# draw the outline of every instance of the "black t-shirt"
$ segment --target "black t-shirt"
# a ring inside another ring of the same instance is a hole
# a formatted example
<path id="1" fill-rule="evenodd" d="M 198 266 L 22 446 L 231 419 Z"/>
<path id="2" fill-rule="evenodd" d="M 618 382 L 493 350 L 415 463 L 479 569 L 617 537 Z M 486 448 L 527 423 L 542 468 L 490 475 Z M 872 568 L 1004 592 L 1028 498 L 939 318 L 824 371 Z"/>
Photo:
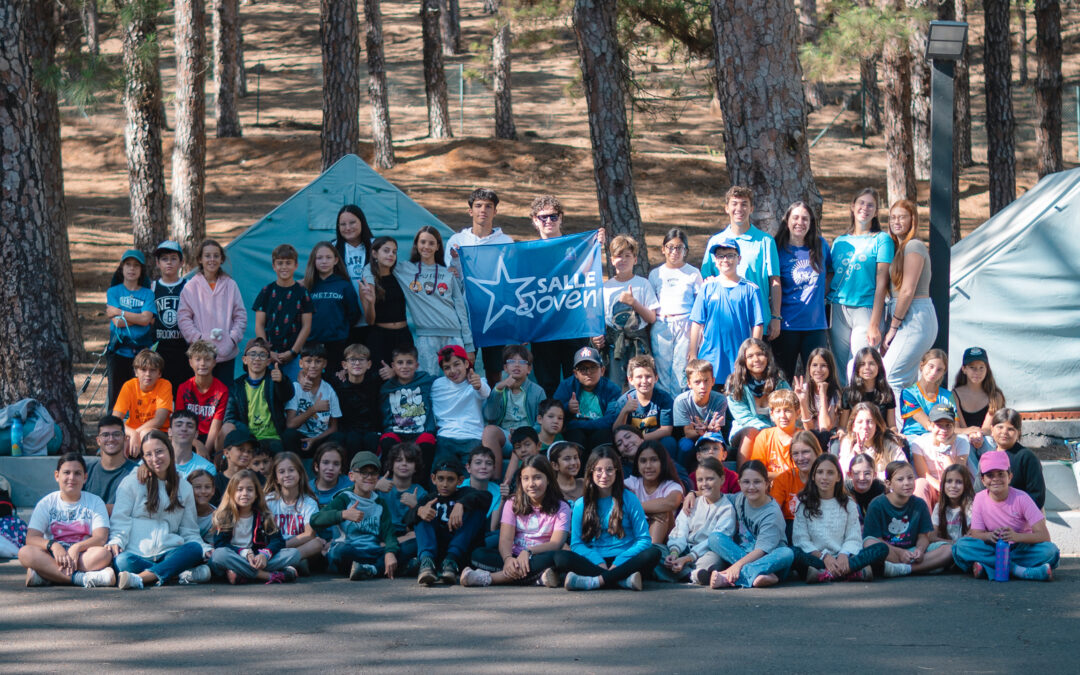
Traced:
<path id="1" fill-rule="evenodd" d="M 265 329 L 272 351 L 281 352 L 289 350 L 295 343 L 296 337 L 301 329 L 301 314 L 313 312 L 312 302 L 306 288 L 297 282 L 288 287 L 279 286 L 275 280 L 261 289 L 253 305 L 253 310 L 267 314 Z"/>
<path id="2" fill-rule="evenodd" d="M 896 405 L 894 394 L 890 391 L 883 393 L 877 391 L 867 392 L 856 390 L 852 387 L 847 387 L 843 389 L 841 400 L 841 409 L 846 410 L 850 410 L 857 404 L 861 402 L 867 402 L 876 405 L 879 409 L 883 418 L 888 421 L 888 410 L 895 409 Z"/>
<path id="3" fill-rule="evenodd" d="M 160 280 L 154 281 L 151 286 L 155 299 L 154 339 L 163 347 L 179 347 L 186 350 L 187 345 L 177 325 L 177 319 L 181 293 L 186 283 L 186 279 L 181 279 L 175 283 L 170 285 Z"/>
<path id="4" fill-rule="evenodd" d="M 367 371 L 362 382 L 353 384 L 347 380 L 339 380 L 335 375 L 330 375 L 326 378 L 337 394 L 342 414 L 339 424 L 339 431 L 381 431 L 381 408 L 379 394 L 383 383 L 374 368 Z"/>
<path id="5" fill-rule="evenodd" d="M 405 296 L 401 287 L 394 275 L 390 274 L 386 276 L 380 276 L 378 282 L 384 292 L 384 296 L 381 300 L 377 299 L 374 307 L 376 323 L 383 324 L 402 322 L 406 320 Z"/>
<path id="6" fill-rule="evenodd" d="M 885 493 L 885 487 L 883 482 L 879 479 L 875 478 L 870 487 L 865 493 L 860 493 L 855 491 L 850 480 L 846 482 L 846 488 L 848 492 L 854 499 L 858 506 L 860 522 L 863 522 L 867 508 L 873 499 Z"/>

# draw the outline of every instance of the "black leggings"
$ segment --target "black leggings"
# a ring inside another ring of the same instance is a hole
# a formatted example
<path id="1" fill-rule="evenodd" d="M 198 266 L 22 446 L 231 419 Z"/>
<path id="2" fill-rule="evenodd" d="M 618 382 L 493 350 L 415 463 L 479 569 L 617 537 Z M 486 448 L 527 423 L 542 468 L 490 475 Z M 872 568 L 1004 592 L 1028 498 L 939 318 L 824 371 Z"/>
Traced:
<path id="1" fill-rule="evenodd" d="M 659 549 L 651 546 L 613 569 L 602 569 L 581 555 L 565 549 L 534 554 L 530 562 L 530 574 L 515 583 L 523 585 L 533 584 L 546 568 L 553 568 L 560 573 L 572 572 L 584 576 L 599 576 L 603 578 L 605 587 L 611 587 L 634 573 L 652 569 L 660 562 L 661 556 Z M 492 572 L 501 571 L 503 567 L 503 560 L 498 550 L 493 548 L 479 548 L 472 553 L 472 562 L 477 567 Z M 607 564 L 611 564 L 614 558 L 606 559 Z"/>

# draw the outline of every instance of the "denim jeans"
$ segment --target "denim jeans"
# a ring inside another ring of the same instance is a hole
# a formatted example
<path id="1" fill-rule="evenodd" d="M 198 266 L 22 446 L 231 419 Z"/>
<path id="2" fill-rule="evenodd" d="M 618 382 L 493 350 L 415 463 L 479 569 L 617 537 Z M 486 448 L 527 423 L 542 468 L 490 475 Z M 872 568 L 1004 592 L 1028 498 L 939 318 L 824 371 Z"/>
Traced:
<path id="1" fill-rule="evenodd" d="M 454 531 L 450 531 L 446 523 L 436 520 L 431 522 L 420 520 L 415 527 L 418 558 L 428 557 L 437 562 L 440 557 L 439 553 L 444 552 L 446 557 L 461 565 L 469 562 L 471 553 L 481 541 L 481 534 L 487 521 L 486 512 L 477 510 L 464 514 L 461 526 Z"/>
<path id="2" fill-rule="evenodd" d="M 370 564 L 376 567 L 380 576 L 385 570 L 385 550 L 375 550 L 368 546 L 361 547 L 344 542 L 336 542 L 331 545 L 327 554 L 327 560 L 331 569 L 335 569 L 342 573 L 349 573 L 352 563 Z"/>
<path id="3" fill-rule="evenodd" d="M 781 581 L 787 576 L 794 561 L 794 554 L 788 546 L 781 545 L 759 559 L 745 565 L 741 569 L 736 585 L 743 588 L 750 588 L 759 575 L 775 574 Z M 739 536 L 739 541 L 722 533 L 714 532 L 709 539 L 709 548 L 730 566 L 754 550 L 756 541 L 752 535 L 746 534 Z"/>
<path id="4" fill-rule="evenodd" d="M 145 571 L 153 573 L 158 579 L 158 586 L 176 577 L 182 572 L 197 566 L 204 561 L 203 547 L 197 542 L 189 542 L 167 552 L 155 556 L 145 557 L 129 552 L 124 552 L 115 557 L 114 564 L 119 572 L 139 573 Z"/>
<path id="5" fill-rule="evenodd" d="M 214 573 L 220 576 L 230 570 L 242 577 L 250 579 L 256 577 L 258 571 L 254 569 L 245 557 L 241 556 L 237 550 L 231 547 L 222 547 L 214 550 L 210 561 L 210 565 Z M 295 548 L 283 548 L 269 560 L 263 570 L 269 572 L 282 570 L 287 566 L 299 563 L 301 556 L 299 550 Z"/>
<path id="6" fill-rule="evenodd" d="M 972 537 L 961 537 L 953 547 L 953 558 L 958 567 L 965 572 L 970 571 L 974 563 L 980 563 L 992 579 L 996 560 L 995 545 Z M 1047 564 L 1056 569 L 1060 556 L 1060 552 L 1057 546 L 1050 542 L 1043 542 L 1034 544 L 1012 544 L 1010 552 L 1010 563 L 1024 567 L 1036 567 Z"/>

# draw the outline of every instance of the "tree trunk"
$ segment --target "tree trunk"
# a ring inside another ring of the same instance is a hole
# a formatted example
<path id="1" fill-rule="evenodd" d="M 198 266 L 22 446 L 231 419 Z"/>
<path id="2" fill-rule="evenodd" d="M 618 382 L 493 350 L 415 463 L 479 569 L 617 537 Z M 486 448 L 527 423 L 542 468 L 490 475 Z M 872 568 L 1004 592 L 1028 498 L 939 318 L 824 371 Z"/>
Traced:
<path id="1" fill-rule="evenodd" d="M 800 0 L 799 7 L 799 19 L 800 39 L 802 43 L 816 43 L 820 33 L 820 29 L 817 14 L 817 0 Z M 824 84 L 819 81 L 806 81 L 805 86 L 805 99 L 812 109 L 819 109 L 825 105 L 825 93 Z"/>
<path id="2" fill-rule="evenodd" d="M 590 137 L 601 226 L 611 235 L 627 234 L 639 242 L 638 260 L 634 270 L 639 274 L 647 275 L 649 267 L 640 213 L 632 175 L 630 138 L 627 117 L 627 101 L 625 64 L 616 33 L 616 0 L 575 0 L 573 12 L 573 27 L 576 34 L 589 120 Z"/>
<path id="3" fill-rule="evenodd" d="M 495 101 L 495 124 L 496 138 L 516 140 L 517 135 L 512 108 L 511 83 L 511 52 L 512 36 L 509 19 L 498 28 L 494 37 L 493 48 L 494 85 Z"/>
<path id="4" fill-rule="evenodd" d="M 878 83 L 877 68 L 878 58 L 860 59 L 860 81 L 864 94 L 865 118 L 866 130 L 868 134 L 876 134 L 881 132 L 883 127 L 880 91 Z"/>
<path id="5" fill-rule="evenodd" d="M 123 99 L 125 114 L 124 136 L 129 178 L 130 205 L 135 247 L 149 257 L 158 244 L 168 236 L 166 217 L 166 193 L 163 169 L 162 126 L 162 87 L 159 66 L 158 37 L 156 27 L 157 5 L 143 0 L 126 0 L 121 12 L 127 23 L 123 26 L 122 57 L 125 81 Z"/>
<path id="6" fill-rule="evenodd" d="M 61 136 L 61 123 L 56 89 L 47 85 L 41 78 L 42 72 L 34 71 L 33 98 L 35 114 L 35 132 L 37 136 L 46 217 L 41 226 L 49 230 L 47 239 L 51 246 L 51 272 L 59 281 L 57 304 L 64 317 L 64 329 L 75 360 L 82 360 L 85 356 L 82 334 L 77 309 L 67 229 L 68 225 L 64 187 Z M 61 32 L 56 22 L 57 15 L 49 3 L 30 3 L 35 9 L 35 15 L 29 25 L 30 51 L 33 66 L 45 72 L 55 65 L 57 47 Z"/>
<path id="7" fill-rule="evenodd" d="M 344 156 L 357 153 L 359 138 L 359 59 L 360 53 L 359 34 L 360 28 L 356 0 L 320 0 L 320 34 L 323 74 L 321 146 L 323 171 Z"/>
<path id="8" fill-rule="evenodd" d="M 191 261 L 198 243 L 205 238 L 205 166 L 206 144 L 205 121 L 205 73 L 206 53 L 204 0 L 175 0 L 176 84 L 175 121 L 172 178 L 172 213 L 171 238 L 179 242 L 184 250 L 184 260 Z"/>
<path id="9" fill-rule="evenodd" d="M 754 192 L 754 209 L 751 220 L 766 232 L 775 232 L 783 213 L 795 200 L 805 200 L 818 215 L 823 201 L 811 173 L 806 132 L 806 115 L 801 84 L 802 74 L 797 51 L 797 20 L 790 0 L 710 0 L 716 53 L 715 66 L 720 86 L 720 102 L 723 113 L 725 152 L 730 184 L 747 186 Z M 723 73 L 739 73 L 738 78 L 724 78 Z"/>
<path id="10" fill-rule="evenodd" d="M 388 94 L 383 47 L 381 10 L 379 0 L 363 0 L 366 26 L 366 41 L 367 63 L 369 75 L 368 90 L 371 109 L 371 126 L 376 168 L 391 169 L 395 163 L 388 103 Z"/>
<path id="11" fill-rule="evenodd" d="M 1015 199 L 1015 124 L 1011 93 L 1011 49 L 1009 31 L 1009 0 L 983 0 L 985 20 L 984 59 L 986 111 L 987 150 L 989 179 L 990 215 L 995 214 Z"/>
<path id="12" fill-rule="evenodd" d="M 4 260 L 4 273 L 0 282 L 0 339 L 0 401 L 11 403 L 30 396 L 43 404 L 63 430 L 63 451 L 82 451 L 82 427 L 73 380 L 72 354 L 65 325 L 67 318 L 56 298 L 73 295 L 69 275 L 57 274 L 62 263 L 53 256 L 58 246 L 50 240 L 58 229 L 49 225 L 50 215 L 45 193 L 51 189 L 44 179 L 36 122 L 39 118 L 33 96 L 32 49 L 38 8 L 34 4 L 17 0 L 0 0 L 0 121 L 0 212 L 0 247 Z"/>
<path id="13" fill-rule="evenodd" d="M 917 200 L 917 195 L 914 162 L 911 93 L 911 57 L 907 40 L 894 39 L 886 42 L 883 52 L 882 68 L 885 94 L 884 129 L 886 142 L 888 204 L 901 199 Z M 903 10 L 903 0 L 882 0 L 883 7 Z"/>
<path id="14" fill-rule="evenodd" d="M 236 89 L 238 98 L 245 98 L 247 95 L 247 83 L 245 61 L 244 53 L 245 49 L 243 35 L 243 24 L 238 11 L 237 20 L 236 42 L 237 50 Z"/>
<path id="15" fill-rule="evenodd" d="M 1036 130 L 1036 151 L 1037 169 L 1039 178 L 1051 173 L 1063 170 L 1062 131 L 1062 59 L 1061 8 L 1058 0 L 1035 0 L 1037 79 L 1035 89 L 1035 99 L 1038 122 Z"/>
<path id="16" fill-rule="evenodd" d="M 216 135 L 219 138 L 242 136 L 237 103 L 237 88 L 239 17 L 238 0 L 213 0 L 214 78 L 217 92 L 215 97 Z"/>
<path id="17" fill-rule="evenodd" d="M 483 0 L 483 10 L 484 14 L 493 15 L 499 12 L 500 6 L 500 0 Z"/>
<path id="18" fill-rule="evenodd" d="M 954 157 L 958 167 L 965 168 L 973 166 L 971 132 L 970 63 L 972 33 L 969 27 L 968 38 L 963 57 L 955 65 L 955 92 L 954 97 L 956 108 L 954 130 L 956 145 Z M 947 18 L 948 14 L 939 16 L 943 19 L 967 22 L 966 0 L 954 0 L 954 2 L 944 2 L 941 7 L 947 7 L 954 10 L 953 14 Z"/>
<path id="19" fill-rule="evenodd" d="M 917 180 L 930 180 L 931 149 L 930 138 L 930 85 L 931 75 L 930 62 L 925 57 L 928 35 L 928 24 L 922 21 L 915 21 L 911 27 L 909 50 L 911 55 L 912 125 L 915 175 Z M 906 0 L 909 8 L 924 10 L 928 8 L 928 0 Z"/>
<path id="20" fill-rule="evenodd" d="M 1018 48 L 1019 64 L 1019 84 L 1024 87 L 1028 82 L 1027 43 L 1027 21 L 1026 0 L 1019 0 L 1016 4 L 1019 22 Z"/>
<path id="21" fill-rule="evenodd" d="M 429 137 L 438 139 L 453 138 L 448 106 L 447 86 L 442 58 L 442 51 L 440 33 L 440 0 L 421 0 L 421 15 L 423 47 L 423 58 L 428 117 Z"/>
<path id="22" fill-rule="evenodd" d="M 90 55 L 95 56 L 99 55 L 100 45 L 99 20 L 98 13 L 97 0 L 82 0 L 81 15 L 83 25 L 86 38 L 87 50 Z"/>
<path id="23" fill-rule="evenodd" d="M 442 53 L 446 56 L 451 56 L 461 53 L 461 40 L 460 9 L 459 0 L 440 0 L 440 25 L 442 41 Z"/>

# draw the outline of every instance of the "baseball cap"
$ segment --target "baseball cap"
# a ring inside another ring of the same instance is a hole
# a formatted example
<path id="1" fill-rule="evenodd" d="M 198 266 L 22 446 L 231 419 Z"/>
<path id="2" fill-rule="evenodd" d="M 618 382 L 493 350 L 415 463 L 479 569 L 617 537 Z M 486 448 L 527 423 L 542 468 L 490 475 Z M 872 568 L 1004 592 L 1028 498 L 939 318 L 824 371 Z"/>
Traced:
<path id="1" fill-rule="evenodd" d="M 979 461 L 979 468 L 980 474 L 985 474 L 995 470 L 1011 471 L 1008 453 L 1004 451 L 991 451 L 983 454 Z"/>
<path id="2" fill-rule="evenodd" d="M 956 414 L 954 409 L 951 405 L 940 403 L 933 406 L 927 414 L 930 421 L 935 422 L 943 420 L 955 420 Z"/>
<path id="3" fill-rule="evenodd" d="M 985 350 L 980 347 L 969 347 L 963 352 L 962 365 L 967 365 L 973 362 L 980 361 L 988 363 L 988 358 Z"/>
<path id="4" fill-rule="evenodd" d="M 438 363 L 441 366 L 445 360 L 449 359 L 451 356 L 455 356 L 463 360 L 467 364 L 471 363 L 465 349 L 459 345 L 448 345 L 439 350 L 438 355 Z"/>
<path id="5" fill-rule="evenodd" d="M 702 434 L 695 443 L 695 448 L 706 442 L 716 442 L 724 444 L 724 440 L 722 434 L 718 432 L 707 432 Z"/>
<path id="6" fill-rule="evenodd" d="M 377 470 L 381 465 L 376 455 L 369 451 L 363 451 L 357 453 L 352 459 L 350 463 L 350 471 L 358 471 L 369 466 L 374 466 Z"/>
<path id="7" fill-rule="evenodd" d="M 237 425 L 235 429 L 229 432 L 225 437 L 224 444 L 225 448 L 237 446 L 249 443 L 253 444 L 257 444 L 258 440 L 245 425 Z"/>
<path id="8" fill-rule="evenodd" d="M 140 251 L 136 249 L 129 249 L 124 252 L 121 258 L 121 263 L 130 258 L 137 260 L 140 264 L 145 265 L 145 258 L 144 254 Z"/>
<path id="9" fill-rule="evenodd" d="M 735 239 L 727 238 L 722 240 L 710 247 L 709 254 L 714 255 L 717 249 L 724 248 L 732 249 L 741 254 L 741 251 L 738 243 Z"/>
<path id="10" fill-rule="evenodd" d="M 154 252 L 155 257 L 159 257 L 164 253 L 170 253 L 168 252 L 177 253 L 183 260 L 183 251 L 178 242 L 170 240 L 165 240 L 158 245 Z"/>
<path id="11" fill-rule="evenodd" d="M 573 366 L 576 368 L 581 362 L 592 362 L 598 365 L 602 365 L 600 353 L 594 348 L 586 346 L 581 348 L 575 354 Z"/>
<path id="12" fill-rule="evenodd" d="M 460 461 L 454 457 L 445 455 L 441 457 L 437 457 L 433 463 L 431 473 L 434 474 L 440 471 L 450 471 L 459 476 L 463 475 L 464 471 Z"/>

